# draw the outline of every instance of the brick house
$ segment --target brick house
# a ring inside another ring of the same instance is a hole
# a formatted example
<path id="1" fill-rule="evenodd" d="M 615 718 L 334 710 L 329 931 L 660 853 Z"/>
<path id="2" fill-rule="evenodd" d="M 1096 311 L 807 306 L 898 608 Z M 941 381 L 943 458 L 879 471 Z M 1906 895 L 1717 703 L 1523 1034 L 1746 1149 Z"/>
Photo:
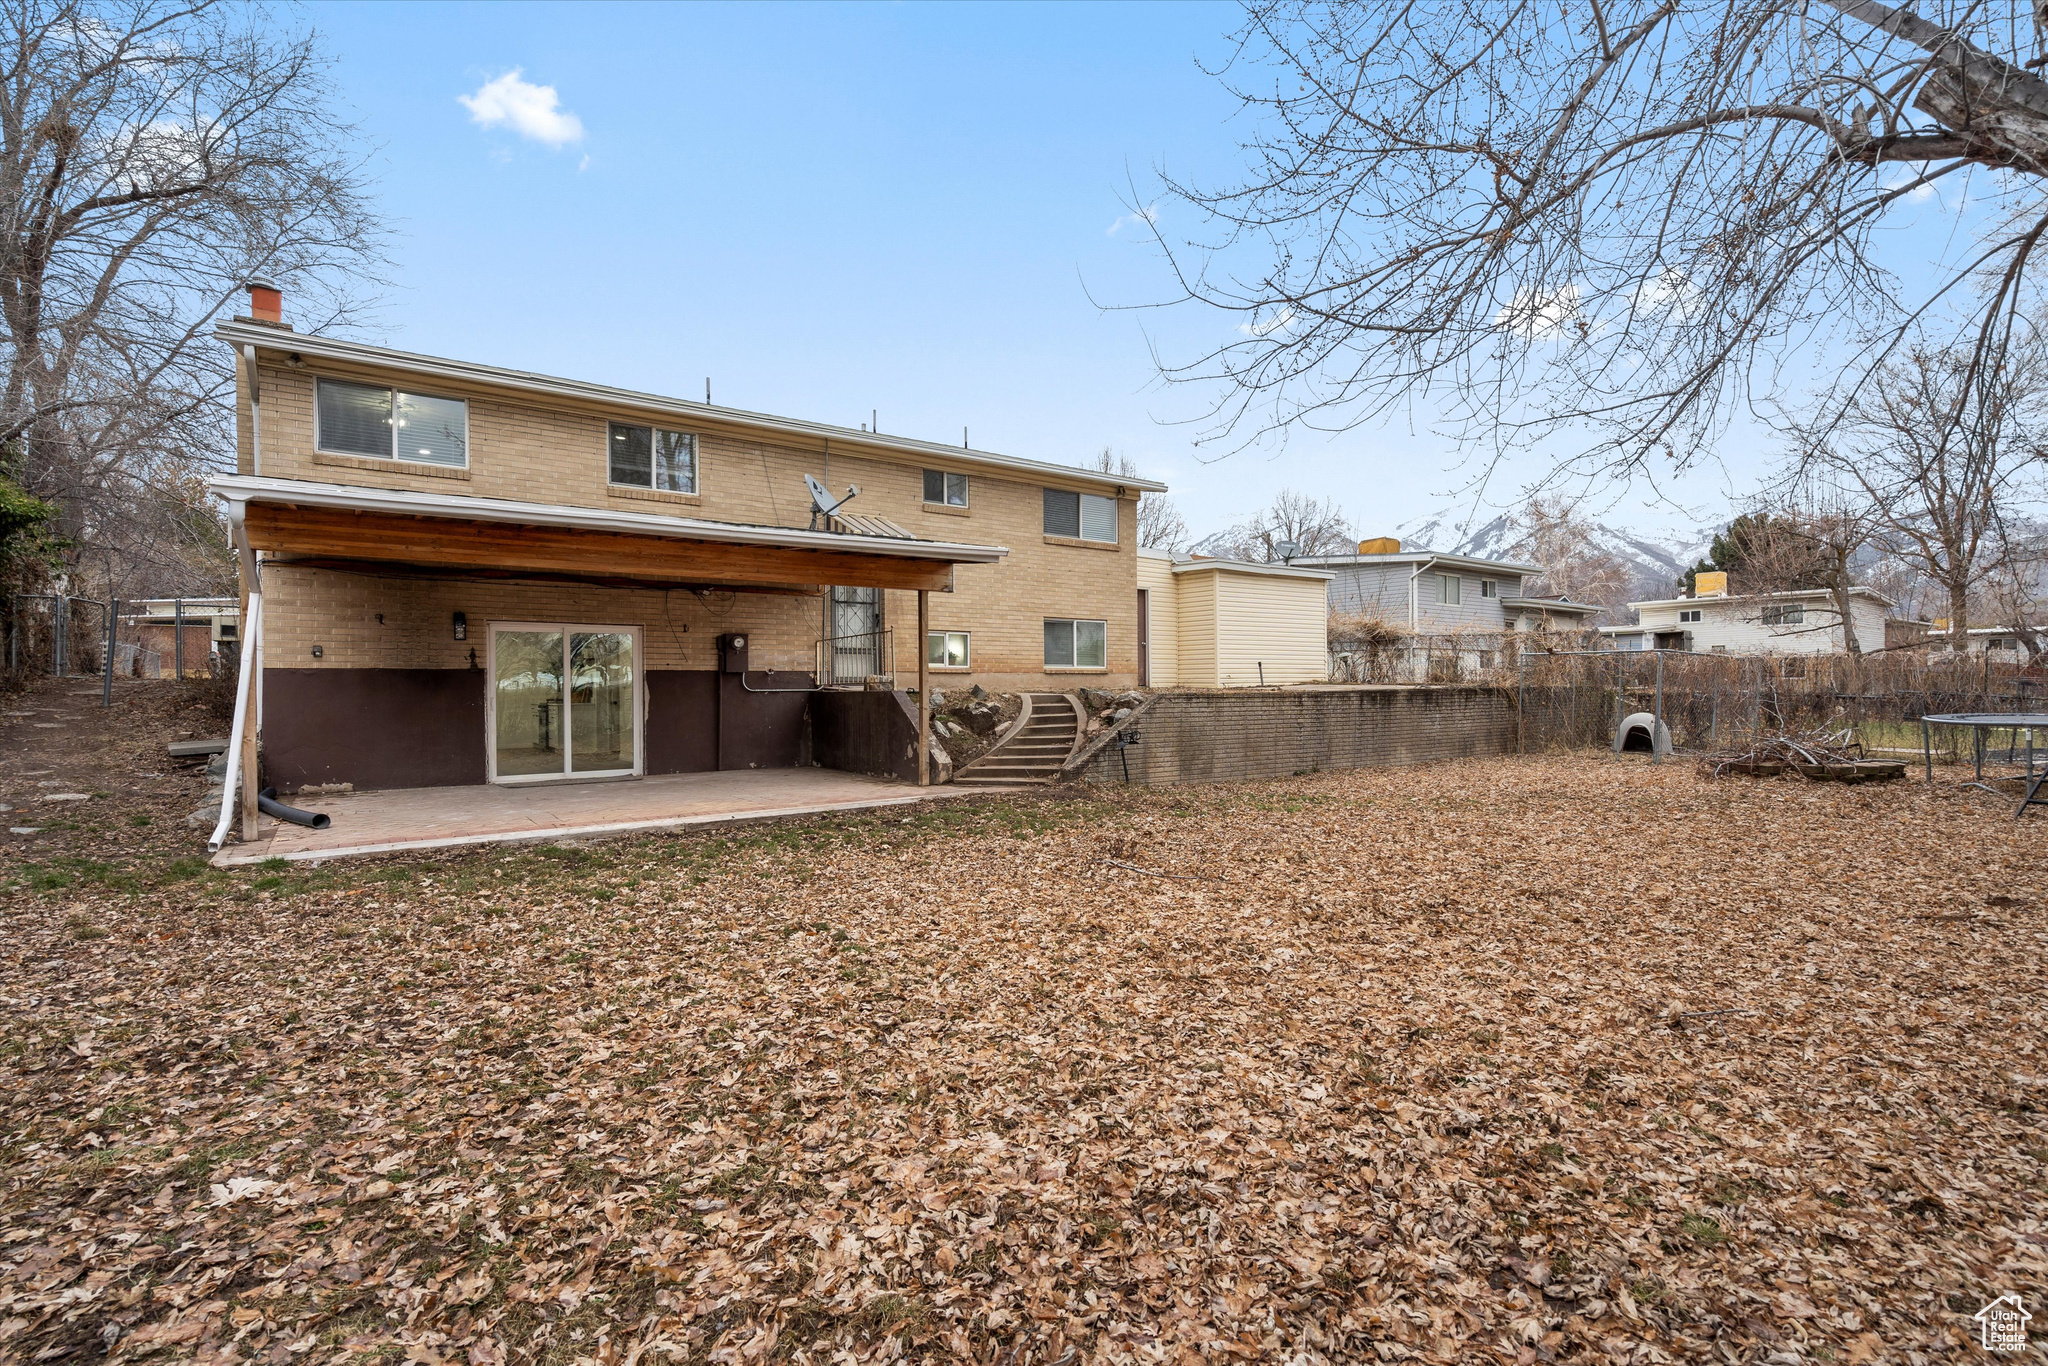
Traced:
<path id="1" fill-rule="evenodd" d="M 1014 457 L 301 334 L 284 325 L 278 292 L 253 285 L 251 314 L 217 326 L 237 365 L 237 472 L 212 483 L 227 505 L 251 602 L 245 649 L 260 661 L 240 755 L 252 757 L 261 731 L 265 780 L 284 786 L 347 781 L 366 788 L 540 780 L 805 764 L 834 751 L 818 691 L 927 677 L 932 685 L 1007 690 L 1133 685 L 1139 676 L 1136 497 L 1164 485 Z M 831 513 L 820 513 L 811 480 L 835 501 L 860 492 Z"/>

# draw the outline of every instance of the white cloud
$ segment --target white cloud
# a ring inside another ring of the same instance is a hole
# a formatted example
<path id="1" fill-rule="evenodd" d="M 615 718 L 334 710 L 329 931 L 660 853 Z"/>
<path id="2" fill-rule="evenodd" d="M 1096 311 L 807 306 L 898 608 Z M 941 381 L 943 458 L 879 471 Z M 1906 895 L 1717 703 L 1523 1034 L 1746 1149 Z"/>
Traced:
<path id="1" fill-rule="evenodd" d="M 1518 290 L 1512 302 L 1502 308 L 1496 318 L 1496 324 L 1527 339 L 1554 339 L 1564 336 L 1569 324 L 1588 325 L 1582 314 L 1579 289 L 1575 286 L 1568 285 L 1554 291 L 1542 291 L 1526 286 Z"/>
<path id="2" fill-rule="evenodd" d="M 1894 191 L 1912 183 L 1924 173 L 1925 167 L 1913 168 L 1894 165 L 1883 169 L 1879 177 L 1880 188 L 1886 191 Z M 1937 191 L 1934 182 L 1916 184 L 1904 194 L 1903 201 L 1909 203 L 1921 203 L 1935 197 Z"/>
<path id="3" fill-rule="evenodd" d="M 1292 309 L 1283 307 L 1281 310 L 1262 319 L 1254 319 L 1238 325 L 1237 330 L 1242 334 L 1253 337 L 1263 337 L 1287 327 L 1295 320 L 1296 315 Z"/>
<path id="4" fill-rule="evenodd" d="M 1156 203 L 1132 213 L 1120 216 L 1114 220 L 1108 229 L 1106 235 L 1117 235 L 1123 228 L 1155 223 L 1158 217 L 1158 209 Z"/>
<path id="5" fill-rule="evenodd" d="M 524 81 L 522 69 L 516 68 L 482 85 L 474 94 L 457 96 L 478 126 L 485 128 L 507 127 L 522 137 L 542 143 L 556 149 L 583 140 L 584 128 L 576 114 L 560 108 L 556 88 Z"/>

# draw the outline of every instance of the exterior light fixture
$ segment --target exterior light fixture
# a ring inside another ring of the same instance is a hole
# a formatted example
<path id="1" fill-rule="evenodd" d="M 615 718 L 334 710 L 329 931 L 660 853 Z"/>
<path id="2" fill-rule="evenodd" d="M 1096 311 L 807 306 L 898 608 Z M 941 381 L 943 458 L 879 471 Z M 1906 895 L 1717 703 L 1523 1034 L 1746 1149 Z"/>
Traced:
<path id="1" fill-rule="evenodd" d="M 453 614 L 453 639 L 457 641 L 467 640 L 467 628 L 466 613 L 458 611 Z"/>

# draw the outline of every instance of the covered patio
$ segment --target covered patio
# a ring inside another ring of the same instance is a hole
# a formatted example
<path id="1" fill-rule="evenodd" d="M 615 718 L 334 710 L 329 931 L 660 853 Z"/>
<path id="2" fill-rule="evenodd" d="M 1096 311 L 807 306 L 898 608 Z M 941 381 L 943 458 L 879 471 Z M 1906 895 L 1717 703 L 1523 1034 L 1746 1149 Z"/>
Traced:
<path id="1" fill-rule="evenodd" d="M 224 849 L 234 810 L 226 804 L 209 846 L 232 862 L 515 838 L 548 838 L 915 800 L 873 773 L 930 783 L 928 652 L 918 647 L 916 695 L 886 690 L 873 700 L 900 699 L 831 733 L 810 720 L 824 680 L 810 661 L 828 643 L 811 611 L 752 609 L 753 629 L 724 616 L 676 626 L 668 594 L 790 604 L 820 600 L 826 584 L 915 593 L 917 642 L 923 643 L 930 593 L 951 591 L 955 565 L 995 563 L 1005 548 L 924 540 L 886 523 L 826 516 L 823 528 L 735 524 L 676 516 L 238 475 L 215 480 L 242 555 L 247 627 L 227 786 L 240 789 L 241 847 Z M 336 829 L 317 833 L 259 821 L 253 788 L 260 732 L 265 781 L 284 789 L 348 782 L 366 793 L 336 805 Z M 762 659 L 763 635 L 783 657 Z"/>
<path id="2" fill-rule="evenodd" d="M 217 866 L 248 865 L 275 858 L 297 861 L 428 850 L 482 843 L 561 840 L 694 827 L 706 828 L 815 814 L 845 812 L 966 798 L 998 789 L 911 786 L 904 783 L 829 769 L 794 768 L 659 775 L 636 780 L 408 788 L 304 800 L 304 805 L 328 815 L 333 822 L 327 830 L 314 830 L 262 816 L 255 839 L 222 848 L 211 860 Z"/>

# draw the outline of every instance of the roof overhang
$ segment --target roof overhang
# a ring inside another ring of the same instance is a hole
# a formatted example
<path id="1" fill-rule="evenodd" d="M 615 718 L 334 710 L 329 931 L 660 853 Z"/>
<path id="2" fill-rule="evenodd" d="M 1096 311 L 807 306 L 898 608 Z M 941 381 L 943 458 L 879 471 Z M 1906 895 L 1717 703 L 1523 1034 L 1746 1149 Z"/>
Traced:
<path id="1" fill-rule="evenodd" d="M 1324 570 L 1303 568 L 1290 565 L 1267 564 L 1211 558 L 1201 558 L 1173 564 L 1170 572 L 1176 575 L 1211 571 L 1314 580 L 1328 582 L 1336 577 L 1334 573 Z"/>
<path id="2" fill-rule="evenodd" d="M 977 469 L 1098 492 L 1163 493 L 1168 487 L 1161 482 L 914 439 L 759 413 L 535 373 L 406 352 L 336 338 L 292 332 L 281 327 L 237 319 L 216 324 L 214 336 L 232 346 L 361 368 L 423 377 L 461 386 L 524 395 L 541 395 L 628 415 L 676 419 L 690 424 L 777 436 L 803 445 L 826 443 L 850 455 L 871 451 L 899 459 L 909 456 L 947 467 Z"/>
<path id="3" fill-rule="evenodd" d="M 249 547 L 273 556 L 587 577 L 660 583 L 774 587 L 837 585 L 948 590 L 954 565 L 995 563 L 1008 553 L 1005 547 L 847 534 L 505 500 L 247 476 L 224 476 L 209 481 L 209 487 L 225 500 Z"/>
<path id="4" fill-rule="evenodd" d="M 1551 599 L 1516 597 L 1504 597 L 1499 600 L 1503 608 L 1530 609 L 1570 615 L 1596 615 L 1605 609 L 1601 605 Z"/>
<path id="5" fill-rule="evenodd" d="M 1433 563 L 1480 573 L 1535 575 L 1543 572 L 1541 566 L 1517 562 L 1496 561 L 1463 555 L 1418 551 L 1387 554 L 1296 557 L 1294 563 L 1332 568 L 1374 565 L 1425 565 Z"/>
<path id="6" fill-rule="evenodd" d="M 1694 597 L 1637 601 L 1627 604 L 1637 610 L 1648 608 L 1682 608 L 1687 610 L 1718 603 L 1807 602 L 1833 599 L 1834 590 L 1819 588 L 1748 594 L 1707 594 Z M 1846 590 L 1849 597 L 1866 599 L 1887 607 L 1894 605 L 1892 599 L 1876 590 L 1860 585 L 1855 585 Z"/>

